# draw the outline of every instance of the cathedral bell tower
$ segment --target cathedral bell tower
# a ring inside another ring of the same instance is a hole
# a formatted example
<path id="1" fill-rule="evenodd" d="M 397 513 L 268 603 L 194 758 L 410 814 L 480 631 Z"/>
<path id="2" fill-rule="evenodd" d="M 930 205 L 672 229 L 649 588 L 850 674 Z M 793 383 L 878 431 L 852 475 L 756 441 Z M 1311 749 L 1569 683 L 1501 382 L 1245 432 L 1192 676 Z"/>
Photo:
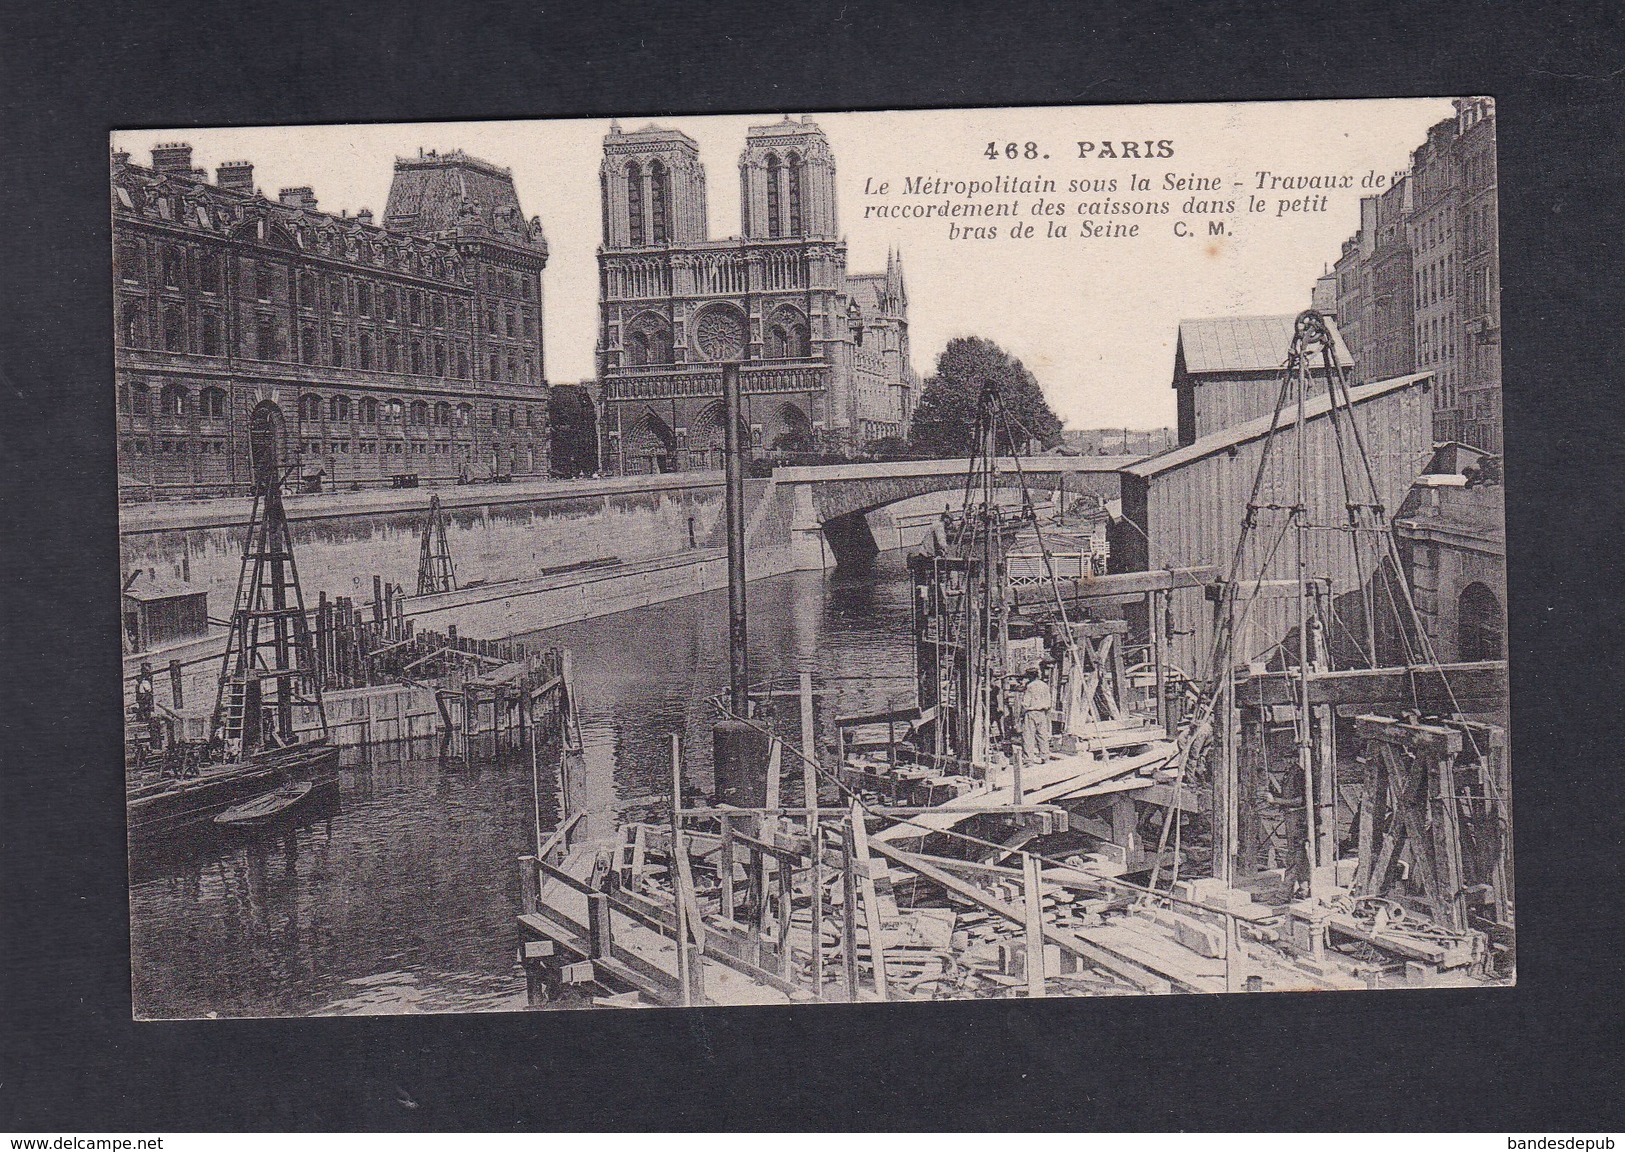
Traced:
<path id="1" fill-rule="evenodd" d="M 835 166 L 826 137 L 810 119 L 792 120 L 788 118 L 778 124 L 748 128 L 746 146 L 740 160 L 742 234 L 749 241 L 799 237 L 834 240 L 838 237 L 835 196 Z"/>
<path id="2" fill-rule="evenodd" d="M 616 122 L 603 142 L 604 157 L 601 168 L 604 249 L 609 250 L 639 249 L 704 242 L 708 236 L 706 184 L 696 142 L 682 131 L 650 126 L 634 132 L 624 133 Z"/>

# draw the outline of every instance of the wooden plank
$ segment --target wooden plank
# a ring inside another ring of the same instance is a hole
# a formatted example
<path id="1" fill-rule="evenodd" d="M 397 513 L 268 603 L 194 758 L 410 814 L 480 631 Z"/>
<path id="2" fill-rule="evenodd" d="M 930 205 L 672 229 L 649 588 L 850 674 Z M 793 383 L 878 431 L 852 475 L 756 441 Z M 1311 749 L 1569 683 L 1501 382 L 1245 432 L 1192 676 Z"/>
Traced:
<path id="1" fill-rule="evenodd" d="M 877 998 L 883 1001 L 887 999 L 886 957 L 882 929 L 882 920 L 872 873 L 867 832 L 864 822 L 864 815 L 858 802 L 854 800 L 851 810 L 854 857 L 865 911 L 866 923 L 869 938 L 874 985 Z"/>
<path id="2" fill-rule="evenodd" d="M 1438 665 L 1428 668 L 1357 669 L 1312 673 L 1309 678 L 1310 705 L 1350 705 L 1407 704 L 1419 699 L 1424 707 L 1449 707 L 1453 700 L 1466 707 L 1471 703 L 1503 703 L 1507 698 L 1507 665 L 1505 660 Z M 1299 680 L 1295 672 L 1274 672 L 1253 676 L 1236 686 L 1238 704 L 1250 708 L 1267 705 L 1296 704 Z"/>
<path id="3" fill-rule="evenodd" d="M 1143 597 L 1147 592 L 1204 587 L 1218 577 L 1218 568 L 1210 566 L 1196 566 L 1187 568 L 1126 573 L 1055 581 L 1053 589 L 1048 583 L 1012 589 L 1017 604 L 1051 604 L 1058 592 L 1063 601 L 1086 600 L 1123 596 Z"/>
<path id="4" fill-rule="evenodd" d="M 1046 996 L 1044 951 L 1045 945 L 1040 860 L 1032 854 L 1023 854 L 1025 932 L 1027 951 L 1026 963 L 1028 996 L 1032 998 L 1041 998 Z"/>
<path id="5" fill-rule="evenodd" d="M 923 857 L 873 840 L 872 845 L 875 852 L 1019 926 L 1025 926 L 1025 914 L 987 893 L 978 886 L 963 880 L 936 866 Z M 1147 992 L 1166 993 L 1171 990 L 1168 980 L 1144 964 L 1133 961 L 1110 949 L 1046 925 L 1044 931 L 1044 939 L 1122 977 Z"/>

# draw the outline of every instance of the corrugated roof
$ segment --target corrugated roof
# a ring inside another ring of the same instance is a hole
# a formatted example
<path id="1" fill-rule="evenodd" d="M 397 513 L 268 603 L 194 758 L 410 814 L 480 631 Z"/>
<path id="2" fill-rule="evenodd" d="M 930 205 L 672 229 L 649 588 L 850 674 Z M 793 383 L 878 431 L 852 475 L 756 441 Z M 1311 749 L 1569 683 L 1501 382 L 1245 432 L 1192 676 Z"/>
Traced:
<path id="1" fill-rule="evenodd" d="M 1262 438 L 1269 433 L 1272 416 L 1266 415 L 1220 431 L 1192 443 L 1146 459 L 1121 469 L 1123 473 L 1143 478 L 1150 478 L 1247 442 Z M 1359 405 L 1434 377 L 1432 372 L 1422 372 L 1356 386 L 1349 390 L 1350 403 Z M 1306 419 L 1312 419 L 1326 414 L 1330 406 L 1329 397 L 1323 392 L 1310 398 L 1305 405 Z M 1283 429 L 1293 426 L 1297 420 L 1295 403 L 1282 412 L 1279 427 Z"/>
<path id="2" fill-rule="evenodd" d="M 1293 337 L 1296 314 L 1262 316 L 1229 316 L 1182 320 L 1179 325 L 1179 344 L 1183 352 L 1186 369 L 1189 374 L 1267 372 L 1282 368 Z M 1353 364 L 1353 358 L 1334 323 L 1328 318 L 1340 363 Z"/>

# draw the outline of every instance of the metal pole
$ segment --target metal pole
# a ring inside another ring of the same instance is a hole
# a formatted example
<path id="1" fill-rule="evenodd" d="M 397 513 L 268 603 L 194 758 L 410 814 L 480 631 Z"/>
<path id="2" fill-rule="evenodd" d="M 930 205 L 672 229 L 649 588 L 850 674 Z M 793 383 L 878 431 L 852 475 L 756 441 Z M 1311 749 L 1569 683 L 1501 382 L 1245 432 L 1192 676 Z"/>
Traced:
<path id="1" fill-rule="evenodd" d="M 678 861 L 684 849 L 681 832 L 681 754 L 680 733 L 672 732 L 671 737 L 672 801 L 671 826 L 672 833 L 671 866 L 669 870 L 673 896 L 676 932 L 676 958 L 680 1005 L 686 1007 L 692 1006 L 692 987 L 689 963 L 687 915 L 683 897 L 681 877 Z"/>
<path id="2" fill-rule="evenodd" d="M 727 532 L 729 591 L 730 702 L 735 716 L 748 717 L 748 636 L 746 611 L 743 470 L 744 445 L 740 444 L 739 425 L 742 417 L 739 365 L 735 363 L 723 366 L 723 383 L 725 415 L 725 513 Z"/>
<path id="3" fill-rule="evenodd" d="M 1296 731 L 1298 763 L 1304 786 L 1305 846 L 1311 895 L 1315 895 L 1316 841 L 1315 787 L 1309 709 L 1308 623 L 1309 619 L 1309 586 L 1307 544 L 1308 530 L 1308 511 L 1306 395 L 1309 381 L 1306 364 L 1300 346 L 1294 348 L 1294 362 L 1297 379 L 1296 452 L 1295 544 L 1297 579 L 1299 691 Z"/>

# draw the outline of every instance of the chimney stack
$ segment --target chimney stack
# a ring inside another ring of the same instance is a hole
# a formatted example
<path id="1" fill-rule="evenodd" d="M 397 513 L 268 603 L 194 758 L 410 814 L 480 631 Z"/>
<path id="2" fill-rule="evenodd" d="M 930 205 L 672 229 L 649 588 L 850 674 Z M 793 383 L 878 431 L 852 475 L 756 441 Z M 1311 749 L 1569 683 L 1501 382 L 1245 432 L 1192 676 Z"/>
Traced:
<path id="1" fill-rule="evenodd" d="M 310 186 L 301 186 L 281 189 L 279 193 L 279 200 L 283 205 L 308 211 L 316 211 L 317 201 Z"/>
<path id="2" fill-rule="evenodd" d="M 356 220 L 366 226 L 372 226 L 374 222 L 374 215 L 369 208 L 364 207 L 356 214 Z"/>
<path id="3" fill-rule="evenodd" d="M 151 152 L 153 170 L 160 175 L 172 176 L 176 175 L 191 176 L 193 171 L 191 165 L 192 147 L 185 143 L 168 143 L 155 145 Z"/>
<path id="4" fill-rule="evenodd" d="M 216 170 L 216 185 L 222 189 L 252 195 L 254 191 L 253 177 L 254 165 L 247 161 L 228 161 L 219 165 Z"/>

